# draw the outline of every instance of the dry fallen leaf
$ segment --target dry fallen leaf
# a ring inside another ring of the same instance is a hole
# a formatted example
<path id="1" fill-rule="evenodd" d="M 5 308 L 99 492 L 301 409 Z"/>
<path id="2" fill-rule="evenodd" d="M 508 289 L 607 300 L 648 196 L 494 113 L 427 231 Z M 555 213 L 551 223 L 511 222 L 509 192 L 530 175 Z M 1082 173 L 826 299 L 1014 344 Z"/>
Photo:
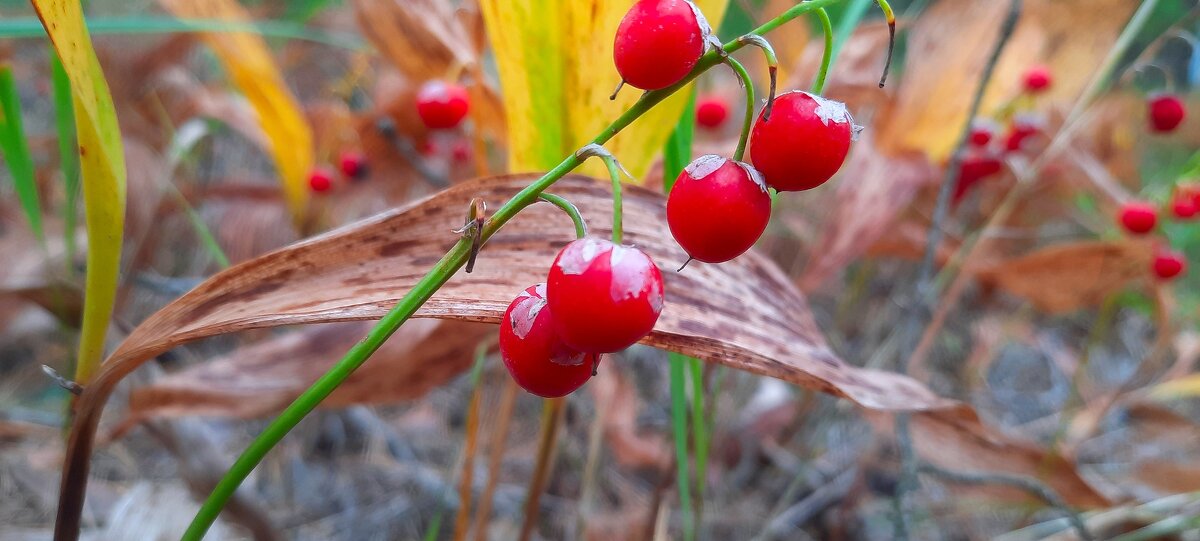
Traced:
<path id="1" fill-rule="evenodd" d="M 1046 450 L 1030 442 L 985 430 L 976 422 L 969 420 L 934 419 L 928 416 L 914 416 L 911 422 L 912 440 L 918 456 L 935 465 L 955 471 L 994 472 L 1027 476 L 1042 481 L 1052 488 L 1069 504 L 1075 507 L 1087 509 L 1107 507 L 1112 503 L 1080 476 L 1073 462 L 1055 453 Z M 894 425 L 892 416 L 873 412 L 867 417 L 878 432 L 890 434 Z M 1028 494 L 1014 489 L 989 487 L 988 491 L 999 497 L 1026 500 L 1030 498 Z"/>
<path id="2" fill-rule="evenodd" d="M 195 365 L 131 392 L 127 426 L 150 418 L 192 415 L 214 415 L 250 418 L 262 416 L 282 409 L 327 370 L 329 366 L 366 333 L 371 325 L 355 322 L 306 328 L 238 349 L 217 359 Z M 477 342 L 496 331 L 491 326 L 459 321 L 416 320 L 401 329 L 359 370 L 321 404 L 325 407 L 343 407 L 356 404 L 385 404 L 420 397 L 468 368 Z"/>
<path id="3" fill-rule="evenodd" d="M 865 251 L 878 240 L 895 233 L 892 227 L 897 215 L 908 206 L 918 189 L 932 179 L 936 173 L 921 156 L 911 154 L 891 159 L 878 153 L 868 139 L 858 142 L 835 193 L 834 209 L 822 228 L 821 240 L 810 250 L 812 257 L 799 281 L 802 291 L 813 291 Z"/>
<path id="4" fill-rule="evenodd" d="M 941 163 L 949 154 L 965 122 L 971 99 L 1008 7 L 1008 3 L 985 0 L 961 0 L 935 3 L 910 27 L 908 48 L 903 77 L 896 80 L 896 104 L 878 125 L 880 147 L 890 156 L 915 151 L 924 151 L 932 163 Z M 1054 84 L 1042 98 L 1060 102 L 1075 99 L 1090 80 L 1136 4 L 1125 0 L 1030 0 L 1025 2 L 1017 27 L 998 63 L 983 102 L 981 115 L 989 116 L 1008 100 L 1018 95 L 1022 73 L 1034 64 L 1047 64 L 1054 72 Z"/>
<path id="5" fill-rule="evenodd" d="M 1151 261 L 1151 249 L 1146 243 L 1130 242 L 1085 241 L 1052 245 L 1022 256 L 978 271 L 977 276 L 985 284 L 998 286 L 1028 300 L 1037 308 L 1048 313 L 1062 313 L 1100 304 L 1106 297 L 1149 273 Z"/>
<path id="6" fill-rule="evenodd" d="M 180 344 L 208 336 L 256 328 L 382 317 L 458 239 L 450 230 L 461 226 L 469 201 L 477 196 L 496 205 L 530 183 L 534 175 L 511 175 L 463 183 L 418 202 L 251 260 L 221 272 L 142 322 L 111 355 L 93 384 L 80 397 L 66 457 L 61 516 L 78 516 L 92 443 L 103 406 L 117 382 L 145 361 Z M 941 398 L 906 376 L 855 367 L 842 361 L 829 349 L 809 313 L 805 299 L 770 261 L 752 252 L 724 265 L 694 264 L 681 273 L 673 272 L 687 257 L 664 232 L 664 200 L 662 194 L 631 186 L 624 198 L 625 240 L 644 249 L 666 270 L 666 304 L 655 331 L 643 343 L 848 398 L 867 408 L 885 410 L 936 410 L 948 415 L 974 417 L 961 403 Z M 419 311 L 416 316 L 496 323 L 516 292 L 543 279 L 556 251 L 574 237 L 570 222 L 558 208 L 542 203 L 527 209 L 485 245 L 473 274 L 458 273 Z M 573 201 L 588 219 L 594 233 L 606 237 L 611 209 L 610 183 L 572 175 L 557 183 L 551 190 Z"/>

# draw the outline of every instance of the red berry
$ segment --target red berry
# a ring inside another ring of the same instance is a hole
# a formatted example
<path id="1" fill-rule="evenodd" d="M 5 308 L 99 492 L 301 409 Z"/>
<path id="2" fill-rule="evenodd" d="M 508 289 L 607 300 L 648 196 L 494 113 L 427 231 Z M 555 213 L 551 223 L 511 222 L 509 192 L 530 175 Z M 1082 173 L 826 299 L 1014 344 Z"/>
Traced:
<path id="1" fill-rule="evenodd" d="M 705 44 L 711 34 L 711 29 L 697 7 L 688 0 L 639 0 L 626 14 L 619 25 L 614 42 L 614 61 L 617 71 L 626 83 L 642 90 L 654 90 L 669 86 L 683 79 L 694 67 L 704 52 Z"/>
<path id="2" fill-rule="evenodd" d="M 798 191 L 812 189 L 826 182 L 838 171 L 845 159 L 854 133 L 858 130 L 844 104 L 799 90 L 777 96 L 769 119 L 764 119 L 761 112 L 753 127 L 749 154 L 754 167 L 761 173 L 768 185 L 780 191 Z"/>
<path id="3" fill-rule="evenodd" d="M 1148 103 L 1150 126 L 1151 131 L 1158 133 L 1166 133 L 1173 132 L 1182 122 L 1186 115 L 1185 105 L 1179 96 L 1171 94 L 1161 94 L 1150 99 Z"/>
<path id="4" fill-rule="evenodd" d="M 986 155 L 973 155 L 965 158 L 960 164 L 958 181 L 955 187 L 952 203 L 957 204 L 976 185 L 983 180 L 1001 171 L 1003 166 L 1002 162 L 994 156 Z"/>
<path id="5" fill-rule="evenodd" d="M 365 155 L 360 152 L 354 151 L 346 151 L 341 154 L 339 158 L 339 166 L 341 171 L 346 177 L 357 180 L 365 177 L 367 172 L 367 168 Z"/>
<path id="6" fill-rule="evenodd" d="M 1008 152 L 1016 152 L 1024 150 L 1028 145 L 1028 140 L 1037 135 L 1042 134 L 1042 123 L 1039 118 L 1029 117 L 1019 117 L 1014 119 L 1005 138 L 1005 150 Z"/>
<path id="7" fill-rule="evenodd" d="M 586 237 L 570 243 L 561 250 L 551 267 L 547 282 L 547 301 L 554 314 L 554 326 L 563 342 L 577 350 L 590 353 L 608 353 L 623 350 L 649 334 L 658 318 L 663 304 L 663 286 L 661 273 L 649 256 L 636 248 L 618 245 L 600 238 Z"/>
<path id="8" fill-rule="evenodd" d="M 469 161 L 472 155 L 472 149 L 470 143 L 464 140 L 457 141 L 452 148 L 451 153 L 452 158 L 455 162 L 462 163 Z"/>
<path id="9" fill-rule="evenodd" d="M 730 260 L 747 251 L 762 234 L 766 227 L 771 213 L 771 200 L 761 176 L 749 165 L 714 155 L 706 155 L 692 161 L 678 177 L 670 193 L 667 203 L 667 220 L 672 234 L 681 247 L 694 259 L 705 262 L 718 263 Z"/>
<path id="10" fill-rule="evenodd" d="M 983 147 L 987 146 L 994 136 L 995 132 L 995 123 L 983 120 L 976 120 L 972 125 L 971 131 L 969 137 L 970 144 L 977 147 Z"/>
<path id="11" fill-rule="evenodd" d="M 318 193 L 325 192 L 331 189 L 333 176 L 332 172 L 325 168 L 316 168 L 310 172 L 309 179 L 309 185 L 311 190 Z"/>
<path id="12" fill-rule="evenodd" d="M 729 108 L 725 101 L 719 97 L 714 96 L 701 99 L 697 104 L 696 111 L 696 121 L 698 125 L 705 128 L 714 129 L 721 126 L 729 115 Z"/>
<path id="13" fill-rule="evenodd" d="M 420 142 L 417 146 L 417 150 L 422 156 L 429 157 L 435 156 L 439 151 L 438 145 L 431 140 L 428 139 Z"/>
<path id="14" fill-rule="evenodd" d="M 1197 208 L 1197 198 L 1192 194 L 1184 190 L 1179 190 L 1173 199 L 1171 207 L 1172 213 L 1176 218 L 1184 220 L 1190 219 L 1194 217 L 1200 209 Z"/>
<path id="15" fill-rule="evenodd" d="M 546 301 L 546 285 L 542 283 L 528 288 L 511 302 L 500 323 L 499 348 L 504 364 L 515 381 L 528 392 L 547 398 L 553 398 L 567 395 L 580 387 L 591 377 L 599 356 L 595 354 L 584 354 L 571 349 L 560 340 L 554 329 L 552 312 Z"/>
<path id="16" fill-rule="evenodd" d="M 456 127 L 465 117 L 469 109 L 469 97 L 465 88 L 459 85 L 436 80 L 427 82 L 421 87 L 417 95 L 417 107 L 418 113 L 425 125 L 431 129 L 448 129 Z"/>
<path id="17" fill-rule="evenodd" d="M 1155 251 L 1153 262 L 1153 270 L 1156 276 L 1163 280 L 1171 280 L 1186 272 L 1187 262 L 1183 255 L 1176 251 L 1166 248 L 1159 247 Z"/>
<path id="18" fill-rule="evenodd" d="M 1120 208 L 1119 215 L 1119 221 L 1128 232 L 1138 235 L 1144 234 L 1151 231 L 1155 228 L 1157 221 L 1157 214 L 1154 206 L 1146 202 L 1134 201 L 1126 203 Z"/>
<path id="19" fill-rule="evenodd" d="M 1053 80 L 1051 71 L 1048 66 L 1041 65 L 1037 65 L 1028 69 L 1024 76 L 1024 90 L 1030 93 L 1039 93 L 1046 90 L 1051 86 Z"/>

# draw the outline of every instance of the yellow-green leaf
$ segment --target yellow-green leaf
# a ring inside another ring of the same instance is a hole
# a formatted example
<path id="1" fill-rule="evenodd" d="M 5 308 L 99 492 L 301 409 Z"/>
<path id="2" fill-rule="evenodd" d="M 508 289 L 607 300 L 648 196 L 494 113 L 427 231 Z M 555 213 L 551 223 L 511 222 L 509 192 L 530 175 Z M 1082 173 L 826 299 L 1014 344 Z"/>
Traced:
<path id="1" fill-rule="evenodd" d="M 1200 396 L 1200 374 L 1193 374 L 1158 384 L 1151 388 L 1150 395 L 1155 398 L 1162 400 L 1185 398 Z"/>
<path id="2" fill-rule="evenodd" d="M 85 300 L 75 380 L 86 384 L 102 359 L 106 332 L 115 300 L 124 225 L 126 172 L 121 136 L 111 95 L 91 42 L 78 0 L 33 0 L 33 4 L 60 58 L 70 81 L 80 153 L 88 244 Z"/>
<path id="3" fill-rule="evenodd" d="M 640 90 L 626 87 L 615 101 L 609 100 L 611 91 L 620 80 L 612 61 L 613 38 L 621 19 L 632 3 L 627 0 L 595 0 L 588 2 L 564 2 L 557 0 L 481 0 L 486 26 L 495 53 L 508 120 L 509 168 L 513 171 L 547 170 L 584 144 L 639 98 Z M 686 103 L 687 92 L 680 92 L 658 105 L 606 145 L 636 178 L 642 178 L 667 139 Z M 712 24 L 720 22 L 728 0 L 696 0 L 697 4 Z M 588 164 L 583 171 L 605 176 L 602 163 Z"/>
<path id="4" fill-rule="evenodd" d="M 297 224 L 302 219 L 308 199 L 307 176 L 314 163 L 313 140 L 312 132 L 296 100 L 287 87 L 261 37 L 249 32 L 202 33 L 206 42 L 223 65 L 232 82 L 245 96 L 259 117 L 260 124 L 270 143 L 271 156 L 281 180 L 289 207 Z M 162 4 L 176 16 L 182 18 L 221 20 L 239 24 L 250 23 L 250 15 L 235 0 L 162 0 Z"/>

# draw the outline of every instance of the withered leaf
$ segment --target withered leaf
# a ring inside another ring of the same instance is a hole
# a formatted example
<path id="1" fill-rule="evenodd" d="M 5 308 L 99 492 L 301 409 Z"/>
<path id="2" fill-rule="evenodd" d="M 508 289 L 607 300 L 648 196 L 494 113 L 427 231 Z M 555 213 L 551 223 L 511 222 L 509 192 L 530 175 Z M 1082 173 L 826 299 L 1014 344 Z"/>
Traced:
<path id="1" fill-rule="evenodd" d="M 120 379 L 150 358 L 183 343 L 209 336 L 254 328 L 309 323 L 381 318 L 458 239 L 449 230 L 461 227 L 467 205 L 476 196 L 496 206 L 536 178 L 525 173 L 466 182 L 428 198 L 246 262 L 219 273 L 142 322 L 113 353 L 80 398 L 66 457 L 60 517 L 78 516 L 92 442 L 104 402 Z M 624 196 L 625 241 L 646 251 L 665 271 L 666 303 L 655 330 L 643 343 L 849 398 L 864 407 L 885 410 L 936 410 L 962 416 L 963 405 L 940 397 L 906 376 L 854 367 L 839 359 L 827 346 L 800 293 L 771 261 L 752 252 L 724 265 L 693 264 L 681 273 L 673 272 L 687 257 L 666 233 L 662 194 L 630 186 Z M 573 239 L 573 228 L 564 213 L 549 204 L 534 204 L 493 237 L 483 249 L 473 274 L 458 273 L 417 313 L 418 317 L 497 323 L 513 296 L 528 286 L 543 280 L 557 250 Z M 572 200 L 588 219 L 595 235 L 610 234 L 611 196 L 609 183 L 571 175 L 557 183 L 551 191 Z M 73 532 L 78 524 L 64 524 Z"/>
<path id="2" fill-rule="evenodd" d="M 983 283 L 998 286 L 1029 301 L 1037 308 L 1048 313 L 1064 313 L 1086 307 L 1099 305 L 1106 297 L 1149 273 L 1151 262 L 1151 247 L 1145 243 L 1129 241 L 1112 242 L 1102 241 L 1087 241 L 1053 245 L 978 271 L 977 276 Z"/>

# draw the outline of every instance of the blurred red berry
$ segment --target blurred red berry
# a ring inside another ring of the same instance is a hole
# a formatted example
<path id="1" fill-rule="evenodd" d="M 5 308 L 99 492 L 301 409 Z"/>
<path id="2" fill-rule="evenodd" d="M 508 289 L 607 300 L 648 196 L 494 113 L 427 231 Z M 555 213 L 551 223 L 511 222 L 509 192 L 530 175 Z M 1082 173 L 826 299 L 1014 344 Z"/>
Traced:
<path id="1" fill-rule="evenodd" d="M 711 33 L 709 26 L 696 6 L 687 0 L 640 0 L 633 5 L 622 19 L 616 33 L 614 44 L 614 64 L 624 82 L 634 87 L 645 90 L 654 90 L 667 87 L 683 79 L 692 69 L 704 53 L 705 43 Z"/>
<path id="2" fill-rule="evenodd" d="M 697 124 L 704 128 L 713 129 L 720 127 L 728 117 L 729 112 L 729 108 L 725 101 L 719 97 L 715 96 L 711 96 L 700 100 L 697 104 L 696 111 L 696 120 Z"/>
<path id="3" fill-rule="evenodd" d="M 1051 71 L 1049 67 L 1044 65 L 1036 65 L 1031 67 L 1026 71 L 1023 81 L 1025 91 L 1031 93 L 1040 93 L 1048 89 L 1052 84 L 1053 80 Z"/>
<path id="4" fill-rule="evenodd" d="M 989 121 L 977 120 L 972 124 L 969 140 L 970 144 L 977 147 L 984 147 L 988 145 L 993 138 L 995 133 L 995 124 Z"/>
<path id="5" fill-rule="evenodd" d="M 1155 207 L 1148 203 L 1140 201 L 1134 201 L 1123 204 L 1120 209 L 1118 217 L 1119 221 L 1126 230 L 1132 234 L 1139 235 L 1148 233 L 1154 229 L 1157 223 L 1157 213 Z"/>
<path id="6" fill-rule="evenodd" d="M 1158 278 L 1165 281 L 1171 280 L 1186 272 L 1187 262 L 1183 255 L 1179 252 L 1163 247 L 1158 247 L 1155 252 L 1153 262 L 1153 271 Z"/>
<path id="7" fill-rule="evenodd" d="M 1019 152 L 1026 149 L 1030 139 L 1042 133 L 1042 124 L 1039 118 L 1033 117 L 1019 117 L 1014 118 L 1005 137 L 1004 147 L 1007 152 Z"/>
<path id="8" fill-rule="evenodd" d="M 465 140 L 460 140 L 454 144 L 451 150 L 451 155 L 453 160 L 458 163 L 463 163 L 469 161 L 472 156 L 472 148 L 470 143 Z"/>
<path id="9" fill-rule="evenodd" d="M 367 171 L 366 157 L 363 153 L 355 151 L 346 151 L 341 154 L 339 158 L 339 166 L 342 173 L 348 178 L 356 180 L 365 178 Z"/>
<path id="10" fill-rule="evenodd" d="M 1184 190 L 1179 190 L 1173 198 L 1171 205 L 1172 214 L 1179 219 L 1185 220 L 1193 218 L 1200 209 L 1197 208 L 1197 198 L 1194 194 Z"/>
<path id="11" fill-rule="evenodd" d="M 952 203 L 957 205 L 973 187 L 983 180 L 1000 172 L 1003 167 L 1001 160 L 994 156 L 988 155 L 973 155 L 967 157 L 960 163 L 959 176 L 952 199 Z"/>
<path id="12" fill-rule="evenodd" d="M 468 113 L 469 107 L 469 97 L 465 88 L 459 85 L 438 80 L 433 80 L 425 83 L 420 89 L 416 97 L 418 114 L 426 126 L 431 129 L 449 129 L 458 126 Z"/>
<path id="13" fill-rule="evenodd" d="M 318 193 L 325 192 L 332 188 L 333 178 L 333 173 L 325 168 L 317 168 L 310 172 L 308 181 L 311 190 Z"/>
<path id="14" fill-rule="evenodd" d="M 1148 113 L 1151 131 L 1158 133 L 1170 133 L 1179 127 L 1186 115 L 1185 105 L 1180 97 L 1172 94 L 1161 94 L 1150 99 L 1148 103 Z"/>

